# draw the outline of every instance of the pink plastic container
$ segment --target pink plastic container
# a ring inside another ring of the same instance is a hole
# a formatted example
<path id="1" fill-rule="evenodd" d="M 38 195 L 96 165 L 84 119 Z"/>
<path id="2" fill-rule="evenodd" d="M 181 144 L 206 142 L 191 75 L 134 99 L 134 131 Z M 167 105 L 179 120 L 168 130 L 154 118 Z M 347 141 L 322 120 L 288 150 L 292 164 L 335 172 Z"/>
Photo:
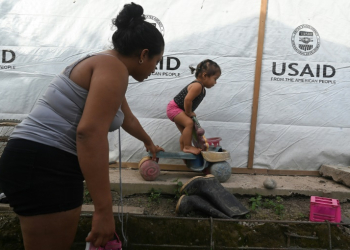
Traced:
<path id="1" fill-rule="evenodd" d="M 327 221 L 331 222 L 340 223 L 341 219 L 341 210 L 339 200 L 330 198 L 321 197 L 315 196 L 311 196 L 310 201 L 310 215 L 309 219 L 310 221 L 319 222 Z"/>
<path id="2" fill-rule="evenodd" d="M 86 243 L 86 247 L 85 250 L 122 250 L 122 243 L 119 238 L 117 234 L 115 232 L 115 239 L 107 242 L 106 246 L 102 247 L 98 247 L 98 248 L 95 247 L 89 242 Z"/>
<path id="3" fill-rule="evenodd" d="M 209 145 L 210 146 L 215 146 L 213 147 L 220 146 L 219 142 L 223 139 L 220 137 L 214 137 L 212 138 L 207 138 L 207 142 Z"/>

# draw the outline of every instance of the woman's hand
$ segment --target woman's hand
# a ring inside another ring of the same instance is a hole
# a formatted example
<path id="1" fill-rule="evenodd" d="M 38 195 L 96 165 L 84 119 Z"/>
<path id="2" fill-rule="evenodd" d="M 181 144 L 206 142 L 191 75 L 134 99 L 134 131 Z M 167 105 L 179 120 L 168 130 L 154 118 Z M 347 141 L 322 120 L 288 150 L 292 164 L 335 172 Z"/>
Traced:
<path id="1" fill-rule="evenodd" d="M 89 242 L 95 247 L 106 246 L 107 242 L 113 239 L 115 231 L 115 222 L 114 218 L 113 213 L 109 212 L 100 212 L 100 213 L 95 211 L 93 215 L 92 222 L 92 227 L 91 231 L 87 237 L 85 241 Z"/>
<path id="2" fill-rule="evenodd" d="M 160 151 L 164 151 L 164 149 L 157 145 L 154 145 L 153 142 L 149 144 L 146 144 L 145 142 L 146 151 L 151 153 L 152 155 L 152 160 L 155 161 L 156 159 L 156 153 Z"/>

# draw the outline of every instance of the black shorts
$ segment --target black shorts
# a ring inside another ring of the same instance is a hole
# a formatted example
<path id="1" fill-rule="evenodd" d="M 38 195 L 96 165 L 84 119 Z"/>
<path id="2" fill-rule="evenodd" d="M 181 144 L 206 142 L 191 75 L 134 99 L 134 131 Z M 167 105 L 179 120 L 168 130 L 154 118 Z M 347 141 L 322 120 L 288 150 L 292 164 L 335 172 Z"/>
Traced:
<path id="1" fill-rule="evenodd" d="M 83 183 L 84 179 L 79 164 L 77 156 L 54 147 L 27 140 L 19 139 L 13 139 L 8 142 L 0 159 L 0 187 L 7 197 L 11 206 L 17 215 L 29 216 L 59 212 L 70 210 L 81 206 L 83 201 L 83 192 L 84 188 Z"/>

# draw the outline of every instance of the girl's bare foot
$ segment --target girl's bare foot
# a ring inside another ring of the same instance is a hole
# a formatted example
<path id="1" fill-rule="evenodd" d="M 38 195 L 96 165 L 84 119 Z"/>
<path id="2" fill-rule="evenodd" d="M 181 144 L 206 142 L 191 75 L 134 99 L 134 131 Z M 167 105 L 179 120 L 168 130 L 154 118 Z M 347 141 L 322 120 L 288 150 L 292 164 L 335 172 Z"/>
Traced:
<path id="1" fill-rule="evenodd" d="M 183 152 L 187 153 L 191 153 L 197 155 L 201 152 L 201 149 L 191 146 L 186 146 L 183 148 Z"/>

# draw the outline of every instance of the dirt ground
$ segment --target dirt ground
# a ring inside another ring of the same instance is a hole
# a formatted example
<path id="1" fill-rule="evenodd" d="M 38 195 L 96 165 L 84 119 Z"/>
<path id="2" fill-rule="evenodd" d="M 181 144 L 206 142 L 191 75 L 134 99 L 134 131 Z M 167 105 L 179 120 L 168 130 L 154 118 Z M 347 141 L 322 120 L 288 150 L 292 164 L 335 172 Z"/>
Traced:
<path id="1" fill-rule="evenodd" d="M 249 214 L 245 215 L 242 219 L 260 220 L 272 220 L 295 221 L 309 221 L 310 205 L 310 197 L 302 196 L 278 197 L 245 196 L 236 195 L 236 197 L 244 206 L 250 210 Z M 137 194 L 123 198 L 123 205 L 144 208 L 144 214 L 146 215 L 172 217 L 176 216 L 199 217 L 208 217 L 195 211 L 194 211 L 186 215 L 179 215 L 175 212 L 178 199 L 175 195 L 166 195 L 156 190 L 150 190 L 150 194 Z M 350 199 L 340 201 L 342 215 L 350 218 Z M 117 192 L 112 191 L 113 202 L 115 206 L 120 204 L 120 198 Z M 87 191 L 86 190 L 85 201 L 86 204 L 92 204 L 91 200 Z"/>

